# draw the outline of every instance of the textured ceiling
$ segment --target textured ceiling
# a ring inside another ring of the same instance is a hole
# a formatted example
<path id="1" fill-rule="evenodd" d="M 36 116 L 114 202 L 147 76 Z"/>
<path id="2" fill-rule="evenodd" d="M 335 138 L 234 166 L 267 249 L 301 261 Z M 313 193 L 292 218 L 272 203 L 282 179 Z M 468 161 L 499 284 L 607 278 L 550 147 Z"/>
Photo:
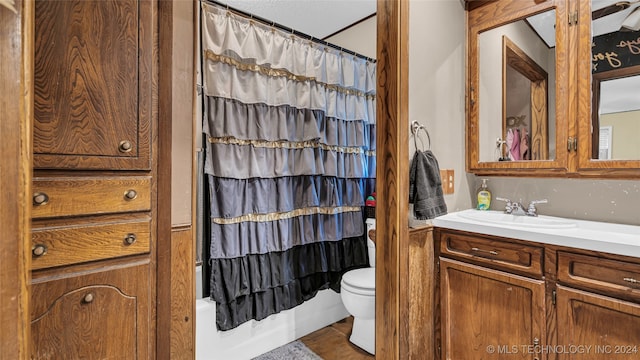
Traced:
<path id="1" fill-rule="evenodd" d="M 376 9 L 376 0 L 220 0 L 219 3 L 226 4 L 236 9 L 249 13 L 285 26 L 314 37 L 322 39 L 354 23 L 375 13 Z"/>

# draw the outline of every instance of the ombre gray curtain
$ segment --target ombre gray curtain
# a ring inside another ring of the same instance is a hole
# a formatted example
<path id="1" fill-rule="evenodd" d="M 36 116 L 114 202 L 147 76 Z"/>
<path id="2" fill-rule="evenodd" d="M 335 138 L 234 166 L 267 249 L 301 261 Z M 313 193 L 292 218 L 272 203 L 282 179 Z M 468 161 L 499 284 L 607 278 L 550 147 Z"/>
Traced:
<path id="1" fill-rule="evenodd" d="M 251 319 L 260 320 L 274 313 L 292 308 L 313 297 L 321 289 L 339 290 L 340 278 L 345 271 L 368 265 L 368 260 L 363 213 L 364 199 L 375 187 L 375 63 L 264 25 L 220 7 L 203 3 L 202 34 L 203 77 L 206 113 L 203 126 L 207 141 L 204 171 L 208 178 L 209 191 L 211 295 L 217 306 L 217 327 L 221 330 L 231 329 Z"/>

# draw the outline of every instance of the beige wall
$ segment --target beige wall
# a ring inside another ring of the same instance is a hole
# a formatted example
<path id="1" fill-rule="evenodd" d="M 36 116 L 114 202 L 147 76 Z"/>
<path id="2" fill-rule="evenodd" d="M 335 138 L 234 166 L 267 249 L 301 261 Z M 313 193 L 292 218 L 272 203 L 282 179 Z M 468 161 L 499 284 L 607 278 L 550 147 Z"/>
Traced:
<path id="1" fill-rule="evenodd" d="M 194 42 L 193 25 L 193 3 L 189 1 L 174 1 L 173 65 L 172 114 L 173 121 L 172 131 L 172 225 L 180 225 L 191 224 L 192 194 L 193 117 L 192 112 L 193 104 L 192 95 L 194 90 L 193 79 L 193 46 Z"/>
<path id="2" fill-rule="evenodd" d="M 431 149 L 437 158 L 441 169 L 455 169 L 455 185 L 454 194 L 444 196 L 449 212 L 470 208 L 471 206 L 468 178 L 465 172 L 465 130 L 465 107 L 464 103 L 465 63 L 465 13 L 459 1 L 444 0 L 410 1 L 409 56 L 409 120 L 417 120 L 427 128 L 431 137 Z M 409 153 L 411 158 L 415 151 L 413 141 L 410 141 Z"/>
<path id="3" fill-rule="evenodd" d="M 613 159 L 635 160 L 640 159 L 640 111 L 627 111 L 600 115 L 600 126 L 612 126 L 611 154 Z"/>
<path id="4" fill-rule="evenodd" d="M 353 51 L 371 58 L 376 58 L 376 33 L 377 29 L 376 16 L 373 16 L 331 37 L 324 39 L 327 41 L 334 44 L 349 50 Z"/>

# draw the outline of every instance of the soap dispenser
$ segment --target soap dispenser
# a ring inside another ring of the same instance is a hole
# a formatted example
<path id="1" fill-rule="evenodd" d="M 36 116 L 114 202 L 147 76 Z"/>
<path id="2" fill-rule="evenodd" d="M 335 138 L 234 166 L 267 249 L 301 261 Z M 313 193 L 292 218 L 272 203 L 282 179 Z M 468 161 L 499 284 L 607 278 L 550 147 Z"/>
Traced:
<path id="1" fill-rule="evenodd" d="M 482 185 L 478 188 L 477 193 L 477 210 L 489 210 L 491 202 L 491 193 L 488 187 L 487 183 L 488 179 L 482 179 Z"/>

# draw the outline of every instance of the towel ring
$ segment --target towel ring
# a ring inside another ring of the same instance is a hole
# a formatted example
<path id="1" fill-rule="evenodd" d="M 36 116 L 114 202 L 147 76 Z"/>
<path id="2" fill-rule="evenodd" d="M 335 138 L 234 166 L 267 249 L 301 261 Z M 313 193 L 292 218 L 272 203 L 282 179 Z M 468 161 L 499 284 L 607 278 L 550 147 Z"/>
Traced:
<path id="1" fill-rule="evenodd" d="M 411 121 L 411 131 L 414 137 L 414 143 L 416 150 L 418 150 L 417 141 L 418 134 L 419 130 L 423 130 L 426 133 L 428 141 L 428 149 L 430 149 L 431 144 L 430 135 L 426 128 L 416 120 Z M 424 148 L 423 146 L 423 150 L 424 152 Z"/>

